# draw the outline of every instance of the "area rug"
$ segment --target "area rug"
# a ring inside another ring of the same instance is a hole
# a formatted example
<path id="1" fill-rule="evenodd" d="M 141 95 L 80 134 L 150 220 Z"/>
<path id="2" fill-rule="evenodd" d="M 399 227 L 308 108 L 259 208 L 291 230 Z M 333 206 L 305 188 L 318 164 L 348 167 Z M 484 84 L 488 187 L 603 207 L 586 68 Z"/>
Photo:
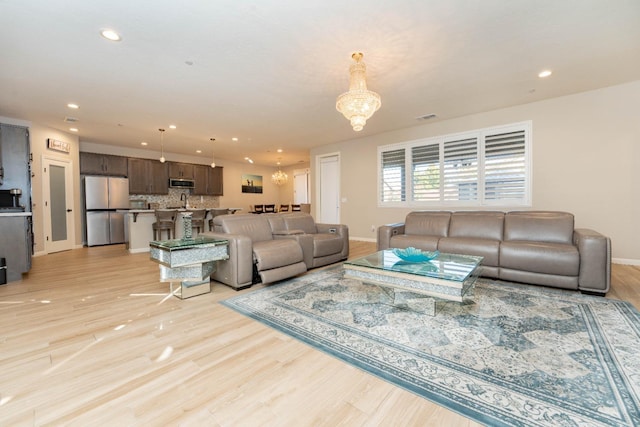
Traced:
<path id="1" fill-rule="evenodd" d="M 370 373 L 483 424 L 494 426 L 640 426 L 640 313 L 629 303 L 565 291 L 480 279 L 475 285 L 473 302 L 462 304 L 454 302 L 438 302 L 436 316 L 429 316 L 412 309 L 424 297 L 413 293 L 395 291 L 343 277 L 341 267 L 312 273 L 226 300 L 222 304 Z"/>

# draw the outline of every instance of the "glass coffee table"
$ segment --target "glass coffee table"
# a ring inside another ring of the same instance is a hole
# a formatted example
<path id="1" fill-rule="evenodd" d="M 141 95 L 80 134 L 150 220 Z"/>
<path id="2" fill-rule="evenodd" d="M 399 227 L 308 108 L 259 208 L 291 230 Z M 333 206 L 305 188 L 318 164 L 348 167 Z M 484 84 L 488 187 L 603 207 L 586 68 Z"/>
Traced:
<path id="1" fill-rule="evenodd" d="M 471 291 L 480 271 L 480 267 L 483 257 L 442 253 L 430 261 L 416 262 L 407 262 L 395 255 L 392 250 L 384 250 L 361 258 L 345 261 L 343 265 L 344 277 L 359 280 L 366 283 L 376 284 L 393 290 L 400 289 L 431 297 L 422 301 L 426 304 L 424 312 L 431 315 L 435 315 L 436 299 L 461 302 L 467 302 L 473 300 Z"/>

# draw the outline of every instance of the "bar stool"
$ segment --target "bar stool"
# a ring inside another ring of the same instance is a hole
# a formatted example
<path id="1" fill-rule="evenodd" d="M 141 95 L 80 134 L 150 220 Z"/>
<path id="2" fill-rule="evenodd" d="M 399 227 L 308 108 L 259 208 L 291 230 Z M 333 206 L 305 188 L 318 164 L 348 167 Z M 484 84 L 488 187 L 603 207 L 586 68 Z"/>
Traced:
<path id="1" fill-rule="evenodd" d="M 192 229 L 196 229 L 196 233 L 198 234 L 204 231 L 204 222 L 206 214 L 206 209 L 193 209 L 188 212 L 192 212 L 191 223 L 192 221 Z"/>
<path id="2" fill-rule="evenodd" d="M 167 231 L 168 239 L 172 239 L 172 233 L 175 237 L 175 222 L 177 214 L 176 210 L 159 209 L 155 210 L 156 222 L 152 223 L 153 230 L 154 240 L 160 240 L 162 236 L 162 231 Z"/>

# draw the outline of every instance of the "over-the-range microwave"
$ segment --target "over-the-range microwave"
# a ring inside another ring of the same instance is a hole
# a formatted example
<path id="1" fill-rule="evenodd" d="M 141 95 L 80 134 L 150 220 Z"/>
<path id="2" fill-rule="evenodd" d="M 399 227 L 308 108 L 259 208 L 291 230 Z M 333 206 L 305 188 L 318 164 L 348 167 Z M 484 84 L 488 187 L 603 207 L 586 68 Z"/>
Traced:
<path id="1" fill-rule="evenodd" d="M 174 188 L 176 188 L 191 189 L 195 187 L 195 182 L 193 179 L 177 178 L 170 178 L 169 181 L 169 187 Z"/>

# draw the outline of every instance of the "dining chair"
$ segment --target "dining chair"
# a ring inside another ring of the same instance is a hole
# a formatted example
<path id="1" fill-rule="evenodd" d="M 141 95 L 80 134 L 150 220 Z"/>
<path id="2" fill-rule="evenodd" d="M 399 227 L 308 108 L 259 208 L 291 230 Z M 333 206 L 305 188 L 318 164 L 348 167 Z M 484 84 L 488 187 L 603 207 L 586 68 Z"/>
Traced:
<path id="1" fill-rule="evenodd" d="M 299 211 L 297 212 L 301 211 L 301 205 L 299 204 L 292 204 L 291 206 L 291 210 L 294 211 Z"/>
<path id="2" fill-rule="evenodd" d="M 267 213 L 275 213 L 275 204 L 267 204 L 263 207 L 265 207 L 264 212 Z"/>
<path id="3" fill-rule="evenodd" d="M 264 205 L 260 204 L 262 205 L 255 205 L 254 208 L 253 213 L 259 214 L 264 213 Z"/>
<path id="4" fill-rule="evenodd" d="M 289 204 L 281 204 L 279 210 L 279 212 L 288 212 L 289 210 Z"/>

